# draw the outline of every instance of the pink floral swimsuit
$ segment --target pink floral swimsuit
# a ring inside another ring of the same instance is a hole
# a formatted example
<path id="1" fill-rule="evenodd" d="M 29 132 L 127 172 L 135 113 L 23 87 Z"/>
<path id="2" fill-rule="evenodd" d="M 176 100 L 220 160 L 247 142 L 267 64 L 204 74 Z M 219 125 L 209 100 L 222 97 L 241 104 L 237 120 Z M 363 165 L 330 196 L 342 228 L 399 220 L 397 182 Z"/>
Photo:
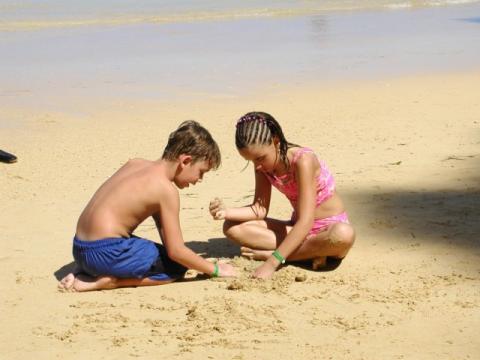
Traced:
<path id="1" fill-rule="evenodd" d="M 291 218 L 292 226 L 296 221 L 296 212 L 298 197 L 298 185 L 295 176 L 295 162 L 305 153 L 314 153 L 312 149 L 304 147 L 296 151 L 293 155 L 289 172 L 280 176 L 276 176 L 266 172 L 262 172 L 266 176 L 270 183 L 288 198 L 294 210 Z M 325 162 L 317 158 L 320 165 L 320 173 L 316 178 L 317 189 L 316 202 L 317 207 L 332 196 L 335 191 L 335 180 L 327 167 Z M 315 219 L 312 229 L 310 230 L 309 235 L 318 233 L 325 230 L 332 224 L 341 222 L 345 223 L 349 223 L 346 211 L 342 213 L 321 219 Z"/>

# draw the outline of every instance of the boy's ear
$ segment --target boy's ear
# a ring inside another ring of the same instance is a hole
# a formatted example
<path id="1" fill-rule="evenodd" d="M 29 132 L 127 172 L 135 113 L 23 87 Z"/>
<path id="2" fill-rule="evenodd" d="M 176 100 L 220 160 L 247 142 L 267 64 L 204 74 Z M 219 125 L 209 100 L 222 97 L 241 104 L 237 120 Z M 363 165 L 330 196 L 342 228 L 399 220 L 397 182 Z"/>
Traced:
<path id="1" fill-rule="evenodd" d="M 191 164 L 193 159 L 191 155 L 181 154 L 179 157 L 179 161 L 182 168 L 189 164 Z"/>

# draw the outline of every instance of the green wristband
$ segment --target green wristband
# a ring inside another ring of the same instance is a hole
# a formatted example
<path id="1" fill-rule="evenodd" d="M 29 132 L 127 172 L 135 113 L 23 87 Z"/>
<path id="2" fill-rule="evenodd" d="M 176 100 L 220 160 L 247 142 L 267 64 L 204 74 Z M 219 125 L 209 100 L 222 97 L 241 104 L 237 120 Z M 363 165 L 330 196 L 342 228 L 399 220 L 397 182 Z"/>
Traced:
<path id="1" fill-rule="evenodd" d="M 211 277 L 218 277 L 219 275 L 219 267 L 217 263 L 215 263 L 214 266 L 214 270 L 212 274 L 211 273 Z"/>
<path id="2" fill-rule="evenodd" d="M 272 254 L 280 263 L 280 264 L 284 264 L 285 262 L 285 258 L 277 251 L 279 250 L 275 250 Z"/>

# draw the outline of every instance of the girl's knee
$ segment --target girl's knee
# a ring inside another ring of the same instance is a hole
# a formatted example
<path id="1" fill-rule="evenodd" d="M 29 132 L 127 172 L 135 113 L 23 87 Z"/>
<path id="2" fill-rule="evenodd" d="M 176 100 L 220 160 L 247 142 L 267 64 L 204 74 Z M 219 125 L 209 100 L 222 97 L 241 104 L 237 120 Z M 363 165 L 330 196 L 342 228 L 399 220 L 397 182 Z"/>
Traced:
<path id="1" fill-rule="evenodd" d="M 228 237 L 232 231 L 231 229 L 238 223 L 233 222 L 229 220 L 225 220 L 223 224 L 223 231 L 224 235 Z"/>
<path id="2" fill-rule="evenodd" d="M 242 231 L 241 226 L 242 228 L 242 223 L 234 222 L 235 221 L 226 220 L 223 225 L 223 232 L 226 237 L 236 242 L 238 242 L 238 240 Z"/>
<path id="3" fill-rule="evenodd" d="M 329 237 L 332 243 L 342 244 L 349 249 L 353 244 L 355 240 L 355 231 L 353 227 L 349 224 L 345 223 L 337 223 L 331 228 Z"/>

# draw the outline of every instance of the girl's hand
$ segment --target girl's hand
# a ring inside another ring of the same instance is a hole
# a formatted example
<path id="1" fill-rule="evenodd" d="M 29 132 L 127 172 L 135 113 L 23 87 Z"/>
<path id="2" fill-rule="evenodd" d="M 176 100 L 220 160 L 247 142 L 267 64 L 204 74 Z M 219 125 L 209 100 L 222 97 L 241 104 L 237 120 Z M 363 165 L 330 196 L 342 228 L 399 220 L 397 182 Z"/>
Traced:
<path id="1" fill-rule="evenodd" d="M 232 265 L 225 263 L 217 263 L 219 268 L 219 277 L 236 277 L 237 275 L 235 269 Z"/>
<path id="2" fill-rule="evenodd" d="M 222 200 L 217 197 L 210 201 L 209 209 L 210 213 L 215 220 L 224 220 L 226 215 L 226 208 Z"/>
<path id="3" fill-rule="evenodd" d="M 273 275 L 277 268 L 277 266 L 273 265 L 272 264 L 269 260 L 266 260 L 263 264 L 256 269 L 253 275 L 254 278 L 263 279 L 269 279 Z"/>

